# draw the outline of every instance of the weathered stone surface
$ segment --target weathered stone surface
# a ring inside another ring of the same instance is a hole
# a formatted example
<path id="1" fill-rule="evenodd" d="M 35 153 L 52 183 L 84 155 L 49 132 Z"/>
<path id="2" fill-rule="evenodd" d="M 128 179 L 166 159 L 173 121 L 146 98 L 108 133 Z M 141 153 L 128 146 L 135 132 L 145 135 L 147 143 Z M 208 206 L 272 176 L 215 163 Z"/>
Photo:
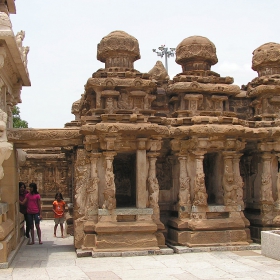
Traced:
<path id="1" fill-rule="evenodd" d="M 279 67 L 280 59 L 280 44 L 271 42 L 262 45 L 253 51 L 252 65 L 252 69 L 258 72 L 259 76 L 278 74 L 280 73 L 280 65 Z"/>
<path id="2" fill-rule="evenodd" d="M 140 56 L 138 40 L 123 31 L 114 31 L 102 39 L 97 49 L 97 58 L 105 64 L 105 68 L 97 70 L 86 82 L 85 91 L 80 99 L 74 103 L 72 109 L 75 119 L 63 129 L 9 129 L 7 138 L 18 148 L 60 148 L 53 153 L 33 153 L 32 158 L 27 150 L 27 163 L 21 167 L 21 178 L 25 178 L 28 169 L 28 180 L 38 181 L 43 194 L 51 195 L 50 182 L 55 182 L 56 190 L 68 191 L 70 202 L 74 204 L 73 219 L 75 247 L 85 249 L 82 254 L 88 254 L 89 249 L 93 250 L 93 257 L 102 256 L 157 254 L 160 247 L 165 247 L 165 236 L 172 245 L 181 244 L 189 247 L 247 245 L 251 242 L 250 228 L 255 240 L 259 238 L 261 229 L 272 229 L 280 225 L 280 178 L 278 164 L 280 153 L 280 86 L 278 44 L 272 43 L 263 45 L 254 52 L 253 65 L 259 76 L 242 88 L 233 84 L 233 77 L 223 77 L 211 70 L 211 66 L 218 62 L 215 45 L 206 37 L 194 36 L 184 39 L 176 48 L 176 62 L 181 65 L 183 71 L 170 80 L 162 64 L 158 63 L 149 73 L 141 73 L 135 69 L 133 64 Z M 19 32 L 16 43 L 18 50 L 22 47 L 23 32 Z M 52 180 L 48 164 L 58 165 Z M 7 49 L 0 49 L 0 60 L 5 62 Z M 61 170 L 66 171 L 68 180 L 62 175 Z M 27 61 L 26 56 L 22 61 L 25 68 Z M 67 169 L 61 162 L 67 162 Z M 11 213 L 16 217 L 14 209 Z"/>
<path id="3" fill-rule="evenodd" d="M 130 250 L 132 251 L 136 249 L 150 249 L 152 250 L 159 249 L 158 246 L 156 237 L 152 234 L 147 233 L 143 233 L 141 234 L 136 232 L 132 232 L 130 233 L 125 233 L 119 234 L 117 233 L 115 234 L 97 235 L 97 240 L 96 247 L 93 251 L 104 251 L 108 250 L 111 251 Z"/>

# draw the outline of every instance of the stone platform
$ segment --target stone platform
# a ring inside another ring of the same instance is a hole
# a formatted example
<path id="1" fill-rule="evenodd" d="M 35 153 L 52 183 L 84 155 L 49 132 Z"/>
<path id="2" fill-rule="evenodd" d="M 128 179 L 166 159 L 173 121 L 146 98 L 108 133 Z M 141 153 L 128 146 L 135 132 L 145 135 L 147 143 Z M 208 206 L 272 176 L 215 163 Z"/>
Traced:
<path id="1" fill-rule="evenodd" d="M 251 245 L 250 249 L 243 251 L 206 251 L 166 255 L 147 255 L 143 256 L 129 255 L 120 257 L 94 258 L 78 258 L 74 249 L 73 242 L 73 236 L 68 235 L 66 238 L 57 238 L 53 237 L 53 221 L 49 220 L 43 220 L 41 224 L 43 245 L 39 245 L 37 240 L 35 240 L 35 245 L 30 246 L 26 245 L 27 238 L 9 268 L 0 270 L 0 279 L 20 280 L 24 279 L 29 280 L 39 279 L 43 280 L 58 279 L 76 280 L 77 279 L 91 280 L 95 279 L 121 280 L 138 280 L 142 279 L 153 280 L 159 279 L 164 280 L 193 279 L 191 280 L 209 279 L 213 280 L 217 279 L 222 280 L 228 279 L 249 280 L 260 280 L 264 279 L 275 280 L 279 280 L 280 276 L 280 261 L 268 258 L 262 255 L 260 250 L 256 250 Z M 200 248 L 194 248 L 191 250 L 197 250 Z"/>

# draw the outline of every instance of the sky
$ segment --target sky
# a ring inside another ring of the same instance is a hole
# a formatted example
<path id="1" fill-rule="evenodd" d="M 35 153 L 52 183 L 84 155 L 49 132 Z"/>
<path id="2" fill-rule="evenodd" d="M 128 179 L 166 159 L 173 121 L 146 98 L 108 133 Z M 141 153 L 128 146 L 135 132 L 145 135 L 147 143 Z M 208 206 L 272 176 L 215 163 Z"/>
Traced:
<path id="1" fill-rule="evenodd" d="M 198 35 L 206 37 L 216 45 L 218 63 L 210 69 L 218 73 L 223 77 L 228 76 L 234 77 L 234 83 L 240 86 L 249 82 L 258 75 L 251 68 L 252 52 L 264 43 L 271 42 L 280 43 L 280 0 L 197 0 L 193 1 L 187 0 L 160 1 L 156 0 L 74 0 L 15 0 L 17 13 L 10 16 L 15 34 L 21 30 L 25 31 L 24 47 L 29 45 L 28 66 L 31 83 L 31 87 L 23 87 L 21 94 L 22 103 L 18 104 L 21 118 L 27 121 L 30 128 L 63 128 L 65 123 L 70 122 L 76 118 L 71 113 L 72 103 L 79 99 L 84 91 L 84 86 L 93 73 L 106 65 L 97 60 L 97 45 L 103 37 L 116 30 L 122 30 L 135 37 L 139 43 L 141 59 L 134 63 L 134 69 L 144 73 L 152 69 L 157 60 L 165 61 L 151 51 L 163 44 L 170 48 L 176 48 L 181 41 L 190 36 Z M 181 66 L 175 63 L 175 57 L 169 57 L 168 62 L 168 71 L 171 78 L 181 72 Z"/>

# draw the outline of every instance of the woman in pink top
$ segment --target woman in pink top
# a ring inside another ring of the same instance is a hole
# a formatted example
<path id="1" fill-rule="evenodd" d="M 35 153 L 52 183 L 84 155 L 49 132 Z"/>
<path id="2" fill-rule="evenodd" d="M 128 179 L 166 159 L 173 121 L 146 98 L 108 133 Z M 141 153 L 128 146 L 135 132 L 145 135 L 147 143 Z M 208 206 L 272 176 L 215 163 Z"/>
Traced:
<path id="1" fill-rule="evenodd" d="M 20 204 L 25 204 L 26 202 L 27 210 L 27 215 L 28 223 L 30 227 L 31 236 L 32 240 L 27 244 L 29 245 L 33 245 L 34 243 L 34 222 L 35 220 L 35 224 L 39 241 L 39 244 L 42 244 L 41 237 L 40 220 L 42 219 L 41 212 L 41 200 L 40 195 L 37 190 L 37 185 L 34 183 L 30 183 L 29 187 L 30 189 L 30 193 L 26 194 L 24 201 L 21 203 L 20 201 Z"/>

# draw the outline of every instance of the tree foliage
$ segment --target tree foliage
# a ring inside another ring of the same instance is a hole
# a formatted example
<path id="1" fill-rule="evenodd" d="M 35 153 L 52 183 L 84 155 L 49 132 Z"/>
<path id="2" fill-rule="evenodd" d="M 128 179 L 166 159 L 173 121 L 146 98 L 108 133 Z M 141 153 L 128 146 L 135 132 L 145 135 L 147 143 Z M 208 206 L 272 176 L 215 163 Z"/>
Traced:
<path id="1" fill-rule="evenodd" d="M 13 119 L 13 127 L 16 128 L 28 128 L 28 122 L 24 120 L 21 119 L 20 114 L 20 110 L 18 106 L 14 106 L 12 111 Z"/>

